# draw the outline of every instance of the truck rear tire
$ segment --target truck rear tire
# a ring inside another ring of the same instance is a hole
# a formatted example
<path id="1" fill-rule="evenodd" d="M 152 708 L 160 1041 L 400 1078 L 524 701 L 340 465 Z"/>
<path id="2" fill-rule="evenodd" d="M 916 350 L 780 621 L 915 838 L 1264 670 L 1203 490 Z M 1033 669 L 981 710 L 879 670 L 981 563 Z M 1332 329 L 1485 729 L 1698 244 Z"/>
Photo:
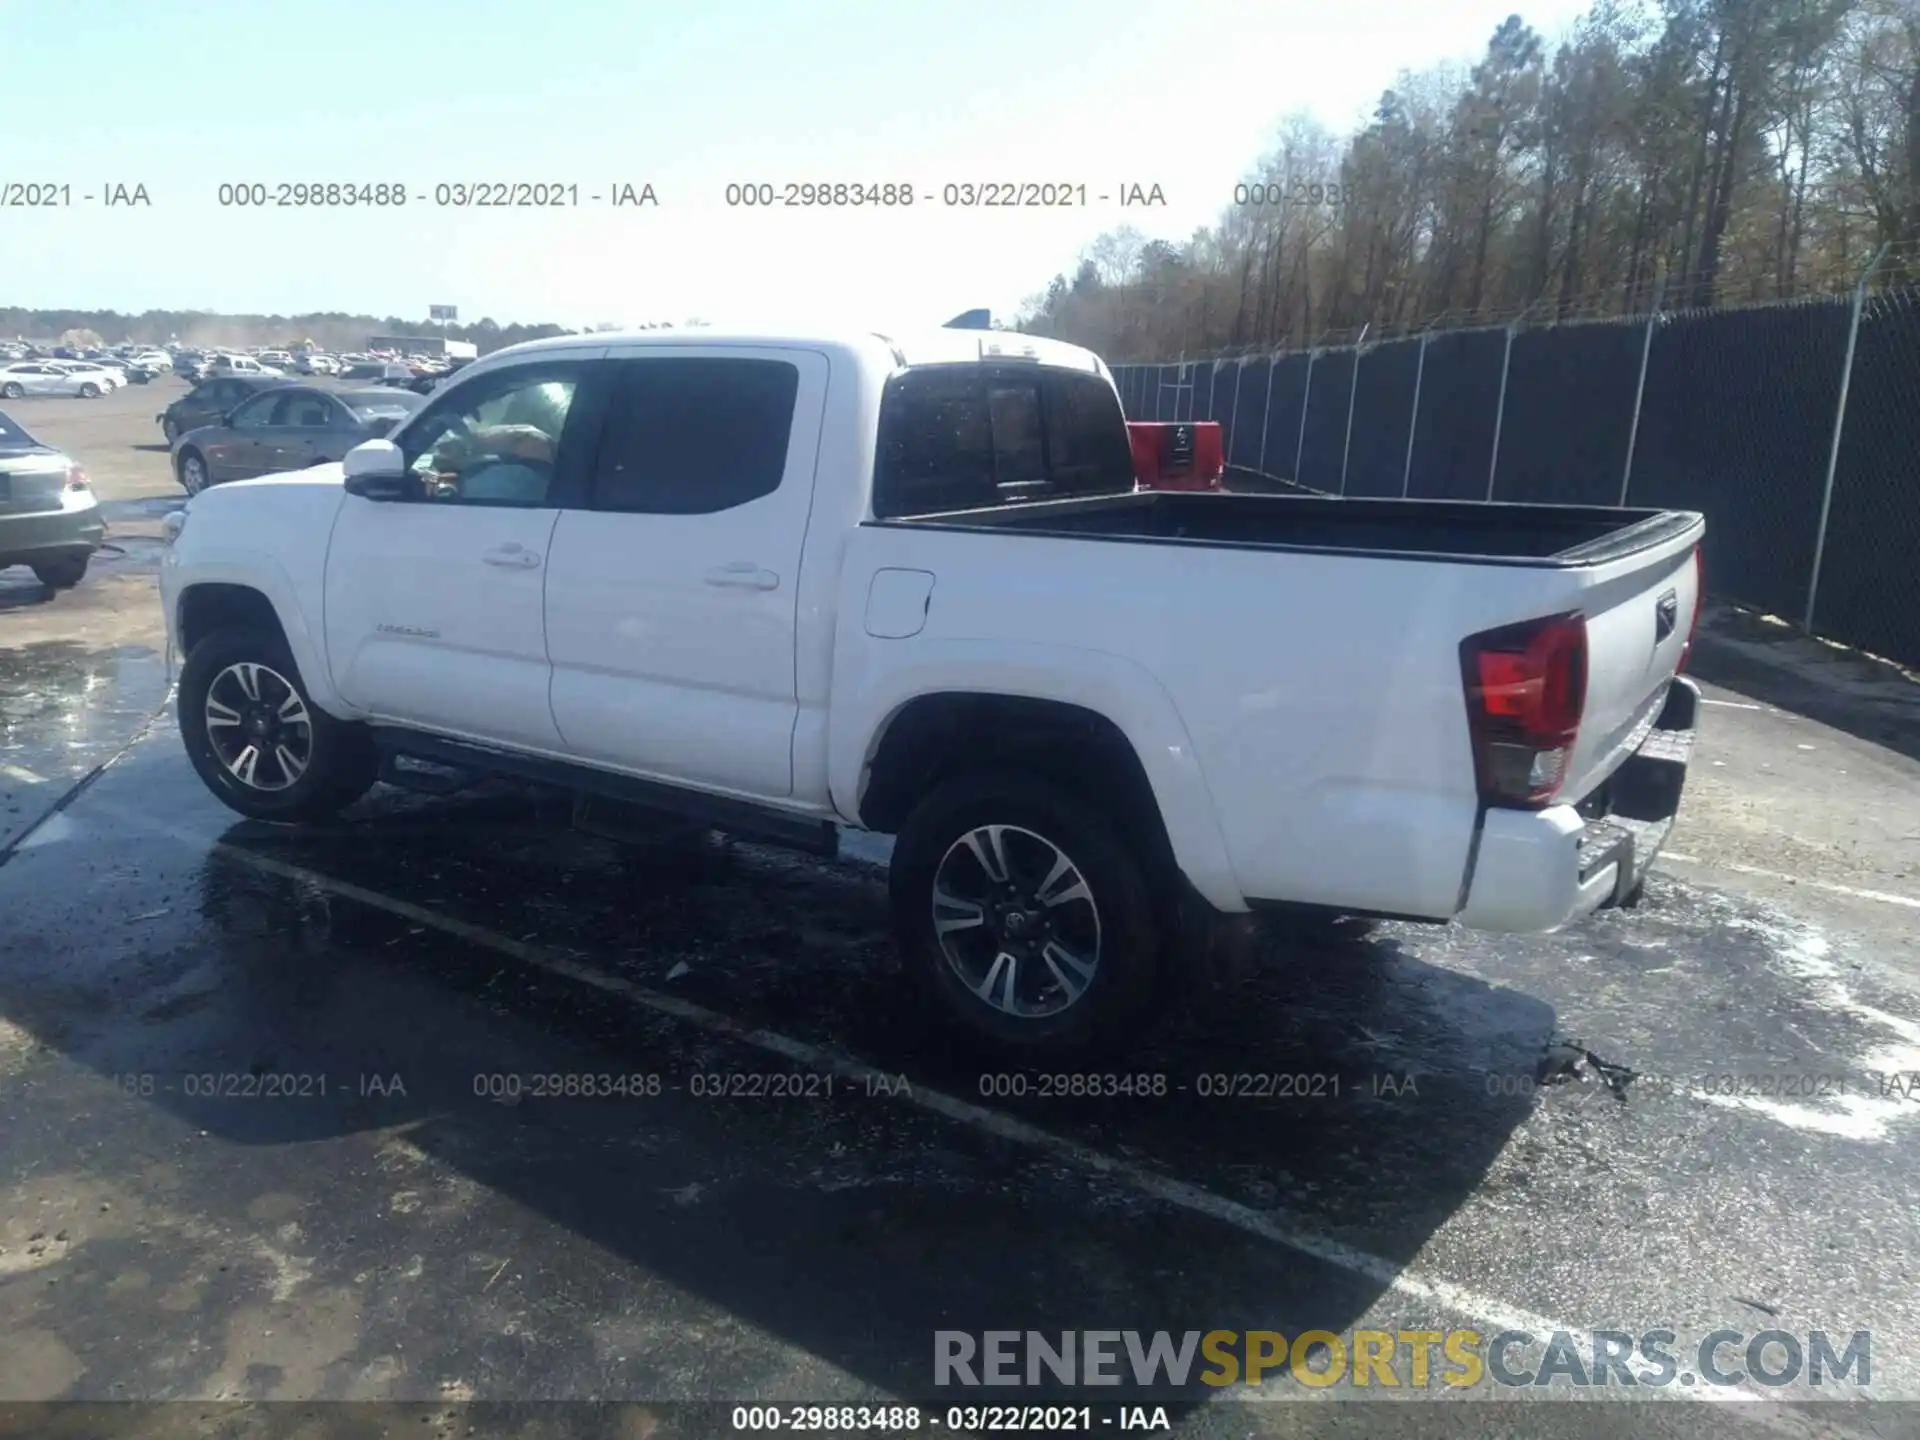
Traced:
<path id="1" fill-rule="evenodd" d="M 194 645 L 182 668 L 177 703 L 178 720 L 189 759 L 207 787 L 228 807 L 247 817 L 266 821 L 297 822 L 325 818 L 361 797 L 378 777 L 378 751 L 364 727 L 329 716 L 312 703 L 283 637 L 251 627 L 216 630 Z"/>
<path id="2" fill-rule="evenodd" d="M 1005 1054 L 1041 1058 L 1092 1049 L 1122 1039 L 1152 1002 L 1163 939 L 1143 865 L 1125 842 L 1123 826 L 1078 796 L 1036 776 L 1017 772 L 987 772 L 958 777 L 937 787 L 919 802 L 897 836 L 888 878 L 895 936 L 911 978 L 947 1020 Z"/>

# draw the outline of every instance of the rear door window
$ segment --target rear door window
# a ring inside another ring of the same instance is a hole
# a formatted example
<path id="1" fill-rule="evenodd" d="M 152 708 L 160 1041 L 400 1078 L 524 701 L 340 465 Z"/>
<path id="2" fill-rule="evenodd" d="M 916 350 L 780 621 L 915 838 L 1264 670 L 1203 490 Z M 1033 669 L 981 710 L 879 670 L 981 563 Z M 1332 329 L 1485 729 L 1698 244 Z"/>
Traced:
<path id="1" fill-rule="evenodd" d="M 608 511 L 678 515 L 718 513 L 773 494 L 779 487 L 786 469 L 799 383 L 799 369 L 788 361 L 717 356 L 710 358 L 641 359 L 620 361 L 602 433 L 592 493 L 592 508 Z"/>

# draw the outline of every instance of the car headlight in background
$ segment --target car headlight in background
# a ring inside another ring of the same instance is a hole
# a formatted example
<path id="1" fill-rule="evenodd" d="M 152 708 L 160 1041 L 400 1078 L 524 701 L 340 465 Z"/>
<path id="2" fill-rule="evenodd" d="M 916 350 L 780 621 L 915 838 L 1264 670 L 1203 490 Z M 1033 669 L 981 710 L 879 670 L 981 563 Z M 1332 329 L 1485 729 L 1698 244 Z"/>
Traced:
<path id="1" fill-rule="evenodd" d="M 81 492 L 87 491 L 90 486 L 89 478 L 84 470 L 76 463 L 68 467 L 64 488 L 68 491 Z"/>
<path id="2" fill-rule="evenodd" d="M 163 528 L 167 544 L 170 546 L 176 543 L 188 520 L 188 512 L 185 508 L 167 513 L 163 520 Z"/>

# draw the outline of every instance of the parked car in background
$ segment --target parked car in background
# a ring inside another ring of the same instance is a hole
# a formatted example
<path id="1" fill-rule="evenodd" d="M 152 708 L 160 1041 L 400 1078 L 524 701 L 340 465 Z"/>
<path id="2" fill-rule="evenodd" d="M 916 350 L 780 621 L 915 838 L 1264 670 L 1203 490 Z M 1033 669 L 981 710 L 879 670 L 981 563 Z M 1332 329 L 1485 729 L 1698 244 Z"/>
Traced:
<path id="1" fill-rule="evenodd" d="M 330 355 L 314 352 L 308 352 L 296 357 L 293 362 L 293 371 L 298 374 L 328 376 L 337 374 L 340 368 L 339 363 Z"/>
<path id="2" fill-rule="evenodd" d="M 193 390 L 173 402 L 155 417 L 170 447 L 185 433 L 214 423 L 262 389 L 295 384 L 286 378 L 255 375 L 214 376 L 198 381 Z"/>
<path id="3" fill-rule="evenodd" d="M 1128 429 L 1138 486 L 1146 490 L 1195 491 L 1221 491 L 1225 472 L 1221 426 L 1216 422 L 1197 422 L 1128 422 Z"/>
<path id="4" fill-rule="evenodd" d="M 170 372 L 173 368 L 173 361 L 163 350 L 149 349 L 135 352 L 130 358 L 134 364 L 153 372 Z"/>
<path id="5" fill-rule="evenodd" d="M 90 398 L 122 388 L 127 384 L 127 377 L 122 371 L 94 362 L 67 362 L 58 362 L 65 371 L 81 383 L 77 393 L 84 398 Z"/>
<path id="6" fill-rule="evenodd" d="M 14 362 L 0 367 L 0 398 L 18 399 L 31 395 L 55 395 L 76 396 L 81 394 L 82 382 L 71 374 L 60 363 L 40 360 Z"/>
<path id="7" fill-rule="evenodd" d="M 113 373 L 71 362 L 34 360 L 0 366 L 0 397 L 18 399 L 28 395 L 53 395 L 86 398 L 96 397 L 124 385 L 124 379 Z"/>
<path id="8" fill-rule="evenodd" d="M 89 363 L 94 364 L 118 377 L 122 384 L 145 384 L 150 382 L 157 372 L 142 366 L 129 359 L 115 356 Z"/>
<path id="9" fill-rule="evenodd" d="M 54 590 L 76 586 L 85 574 L 91 557 L 104 538 L 105 526 L 85 472 L 68 455 L 39 441 L 7 414 L 0 411 L 0 570 L 17 565 L 28 565 L 42 584 Z"/>
<path id="10" fill-rule="evenodd" d="M 425 395 L 435 391 L 447 382 L 470 362 L 465 360 L 457 360 L 441 368 L 417 374 L 407 387 L 415 393 Z"/>
<path id="11" fill-rule="evenodd" d="M 282 373 L 277 367 L 267 366 L 249 356 L 225 353 L 214 355 L 201 372 L 207 375 L 254 375 L 277 376 Z"/>
<path id="12" fill-rule="evenodd" d="M 260 364 L 278 369 L 284 373 L 293 367 L 293 356 L 288 352 L 276 350 L 264 350 L 256 353 L 256 358 Z"/>
<path id="13" fill-rule="evenodd" d="M 418 396 L 389 389 L 341 391 L 321 390 L 288 382 L 248 399 L 216 423 L 182 434 L 174 446 L 175 473 L 188 495 L 195 495 L 213 484 L 300 469 L 341 460 L 347 451 L 364 441 L 383 437 L 423 403 Z"/>

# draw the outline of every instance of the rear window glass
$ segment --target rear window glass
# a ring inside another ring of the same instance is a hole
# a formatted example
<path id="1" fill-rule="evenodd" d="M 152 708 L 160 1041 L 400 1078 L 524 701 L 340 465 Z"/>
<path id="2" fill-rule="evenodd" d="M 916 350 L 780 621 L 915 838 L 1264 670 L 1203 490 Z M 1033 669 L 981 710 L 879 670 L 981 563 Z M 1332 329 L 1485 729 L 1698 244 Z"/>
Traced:
<path id="1" fill-rule="evenodd" d="M 1047 368 L 968 364 L 920 367 L 891 379 L 882 406 L 873 511 L 880 518 L 897 518 L 1028 501 L 1131 492 L 1135 484 L 1131 451 L 1119 402 L 1110 385 L 1095 375 Z"/>
<path id="2" fill-rule="evenodd" d="M 344 398 L 356 419 L 368 423 L 378 421 L 396 421 L 407 417 L 420 407 L 419 403 L 410 403 L 402 397 L 407 391 L 369 396 L 355 395 Z"/>

